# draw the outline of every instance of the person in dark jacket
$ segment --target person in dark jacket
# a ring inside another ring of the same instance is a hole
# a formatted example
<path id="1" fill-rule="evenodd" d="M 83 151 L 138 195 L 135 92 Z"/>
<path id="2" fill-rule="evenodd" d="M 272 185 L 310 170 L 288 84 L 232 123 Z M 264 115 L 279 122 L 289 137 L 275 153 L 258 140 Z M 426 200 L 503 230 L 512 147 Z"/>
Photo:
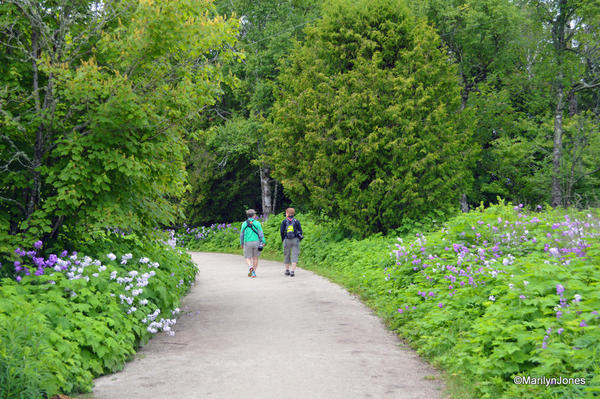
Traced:
<path id="1" fill-rule="evenodd" d="M 295 212 L 294 208 L 288 208 L 286 211 L 286 217 L 282 222 L 280 228 L 280 232 L 283 243 L 284 254 L 285 274 L 287 276 L 294 277 L 300 250 L 300 241 L 304 238 L 303 235 L 301 226 L 299 221 L 294 218 Z"/>

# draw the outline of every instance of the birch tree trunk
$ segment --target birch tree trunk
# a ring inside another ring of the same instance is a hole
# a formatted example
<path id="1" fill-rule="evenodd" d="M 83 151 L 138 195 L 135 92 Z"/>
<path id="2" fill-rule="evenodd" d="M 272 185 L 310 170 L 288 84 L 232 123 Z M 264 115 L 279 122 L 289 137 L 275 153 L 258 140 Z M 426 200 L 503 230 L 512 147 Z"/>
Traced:
<path id="1" fill-rule="evenodd" d="M 272 194 L 270 173 L 270 169 L 264 165 L 259 168 L 260 175 L 261 189 L 262 211 L 263 217 L 268 218 L 273 212 L 273 205 Z"/>
<path id="2" fill-rule="evenodd" d="M 556 90 L 556 104 L 554 122 L 553 156 L 553 170 L 552 177 L 551 200 L 552 207 L 557 207 L 563 205 L 562 191 L 560 183 L 560 176 L 562 157 L 563 118 L 564 102 L 564 89 L 562 83 L 558 83 Z M 562 80 L 561 73 L 558 78 Z"/>

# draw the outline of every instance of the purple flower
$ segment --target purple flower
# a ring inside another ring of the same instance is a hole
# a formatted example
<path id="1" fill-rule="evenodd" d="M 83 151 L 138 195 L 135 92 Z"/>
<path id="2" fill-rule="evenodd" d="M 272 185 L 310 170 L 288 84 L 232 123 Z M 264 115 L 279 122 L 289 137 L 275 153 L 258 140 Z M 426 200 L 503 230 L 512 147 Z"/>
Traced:
<path id="1" fill-rule="evenodd" d="M 563 330 L 564 332 L 564 328 L 560 328 L 558 329 L 557 330 L 557 334 L 560 334 L 558 335 L 562 334 Z"/>
<path id="2" fill-rule="evenodd" d="M 559 310 L 559 311 L 556 312 L 556 315 L 557 319 L 560 319 L 561 315 L 562 317 L 563 312 Z"/>
<path id="3" fill-rule="evenodd" d="M 40 240 L 39 240 L 33 244 L 34 248 L 39 249 L 43 246 L 43 242 Z"/>
<path id="4" fill-rule="evenodd" d="M 587 326 L 587 322 L 586 324 L 585 320 L 582 320 L 580 324 L 578 325 L 581 327 L 585 327 Z"/>
<path id="5" fill-rule="evenodd" d="M 443 303 L 438 303 L 438 307 L 441 308 L 443 308 L 444 304 L 443 306 Z"/>
<path id="6" fill-rule="evenodd" d="M 564 292 L 564 287 L 560 284 L 559 283 L 556 287 L 557 295 L 562 296 L 562 295 Z"/>
<path id="7" fill-rule="evenodd" d="M 16 279 L 16 281 L 20 282 L 22 279 L 22 277 L 21 276 L 17 276 Z"/>
<path id="8" fill-rule="evenodd" d="M 526 299 L 526 296 L 522 295 L 520 295 L 519 298 L 523 300 L 524 299 Z"/>
<path id="9" fill-rule="evenodd" d="M 67 256 L 68 255 L 68 251 L 64 250 L 61 252 L 61 257 L 63 258 Z"/>
<path id="10" fill-rule="evenodd" d="M 404 311 L 402 308 L 398 308 L 398 312 L 401 313 L 405 312 Z"/>
<path id="11" fill-rule="evenodd" d="M 429 291 L 428 296 L 433 297 L 436 295 L 432 292 L 430 292 Z"/>

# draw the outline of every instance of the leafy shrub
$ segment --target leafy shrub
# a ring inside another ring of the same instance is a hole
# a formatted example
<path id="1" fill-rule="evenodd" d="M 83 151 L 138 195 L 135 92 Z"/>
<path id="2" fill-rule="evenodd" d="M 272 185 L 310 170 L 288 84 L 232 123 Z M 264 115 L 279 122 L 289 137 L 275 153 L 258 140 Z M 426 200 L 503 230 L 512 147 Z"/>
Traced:
<path id="1" fill-rule="evenodd" d="M 81 391 L 89 391 L 94 377 L 121 369 L 139 345 L 147 341 L 152 334 L 162 330 L 171 335 L 180 300 L 194 280 L 196 269 L 189 256 L 179 249 L 141 239 L 135 235 L 121 236 L 108 233 L 97 235 L 82 246 L 82 252 L 97 255 L 95 259 L 89 256 L 63 251 L 60 255 L 50 254 L 47 258 L 38 253 L 42 243 L 36 243 L 37 249 L 26 251 L 19 248 L 15 251 L 14 279 L 3 279 L 0 288 L 0 383 L 0 398 L 24 397 L 31 398 Z M 113 251 L 121 255 L 118 259 Z"/>

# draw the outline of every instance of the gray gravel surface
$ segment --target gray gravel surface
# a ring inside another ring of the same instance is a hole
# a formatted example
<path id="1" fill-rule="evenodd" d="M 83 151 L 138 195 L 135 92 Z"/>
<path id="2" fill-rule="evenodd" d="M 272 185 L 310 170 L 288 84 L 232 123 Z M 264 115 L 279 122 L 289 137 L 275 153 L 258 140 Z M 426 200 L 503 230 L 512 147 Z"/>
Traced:
<path id="1" fill-rule="evenodd" d="M 192 253 L 200 271 L 196 284 L 184 300 L 173 338 L 161 332 L 139 351 L 134 360 L 127 364 L 124 371 L 96 379 L 92 398 L 99 399 L 271 398 L 286 399 L 386 398 L 431 399 L 443 397 L 439 374 L 425 363 L 411 350 L 400 342 L 367 307 L 340 287 L 310 272 L 299 269 L 294 278 L 284 276 L 281 262 L 261 261 L 255 280 L 248 278 L 244 259 L 239 256 L 209 253 Z"/>

